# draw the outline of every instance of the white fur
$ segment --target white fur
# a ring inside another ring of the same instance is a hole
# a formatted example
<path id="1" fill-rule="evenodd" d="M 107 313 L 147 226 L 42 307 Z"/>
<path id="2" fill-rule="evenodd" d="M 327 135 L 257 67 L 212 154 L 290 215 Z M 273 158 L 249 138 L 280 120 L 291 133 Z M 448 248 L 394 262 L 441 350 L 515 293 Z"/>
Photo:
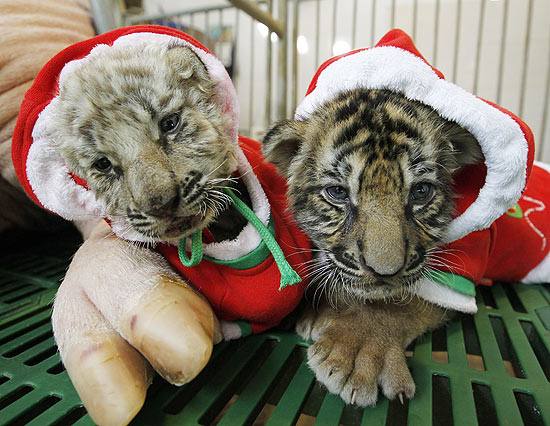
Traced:
<path id="1" fill-rule="evenodd" d="M 413 293 L 425 300 L 441 307 L 451 309 L 462 312 L 473 314 L 477 312 L 477 306 L 475 297 L 463 294 L 457 291 L 429 279 L 423 278 L 418 283 Z"/>
<path id="2" fill-rule="evenodd" d="M 205 246 L 204 251 L 209 256 L 222 260 L 233 260 L 248 254 L 258 246 L 262 240 L 261 236 L 251 223 L 248 223 L 234 240 L 228 240 L 216 243 L 212 243 Z M 242 150 L 237 151 L 238 171 L 242 178 L 243 182 L 246 186 L 250 196 L 252 205 L 252 209 L 258 218 L 267 226 L 270 218 L 270 204 L 257 177 L 254 173 Z"/>
<path id="3" fill-rule="evenodd" d="M 538 284 L 550 281 L 550 253 L 544 259 L 523 278 L 521 280 L 522 283 L 531 284 L 535 283 Z"/>
<path id="4" fill-rule="evenodd" d="M 518 201 L 525 186 L 528 144 L 520 127 L 511 117 L 457 86 L 441 78 L 420 58 L 400 48 L 385 46 L 366 50 L 344 57 L 329 65 L 318 78 L 316 87 L 297 108 L 295 118 L 301 121 L 312 115 L 321 104 L 346 90 L 360 87 L 374 89 L 387 89 L 404 94 L 408 99 L 420 101 L 434 108 L 442 118 L 454 121 L 472 133 L 479 142 L 487 164 L 487 175 L 485 184 L 476 200 L 464 213 L 453 220 L 446 231 L 446 242 L 452 242 L 474 231 L 487 228 Z"/>
<path id="5" fill-rule="evenodd" d="M 220 323 L 224 339 L 225 340 L 233 340 L 242 337 L 242 333 L 241 329 L 237 323 L 229 321 L 221 320 L 220 319 Z"/>
<path id="6" fill-rule="evenodd" d="M 40 114 L 32 133 L 34 141 L 29 150 L 27 161 L 27 175 L 29 182 L 41 204 L 47 209 L 69 220 L 80 220 L 92 217 L 105 217 L 105 206 L 92 192 L 77 184 L 70 175 L 70 172 L 59 152 L 55 147 L 46 123 L 56 107 L 56 97 Z"/>
<path id="7" fill-rule="evenodd" d="M 32 132 L 33 141 L 27 158 L 26 171 L 30 185 L 42 205 L 49 210 L 69 220 L 80 220 L 89 217 L 106 217 L 104 203 L 96 198 L 94 194 L 76 183 L 69 174 L 69 170 L 56 149 L 55 132 L 48 128 L 52 118 L 58 111 L 56 96 L 39 115 Z M 237 95 L 230 79 L 222 63 L 212 55 L 181 39 L 164 34 L 146 33 L 133 33 L 119 38 L 110 46 L 103 44 L 98 45 L 84 58 L 68 62 L 63 68 L 59 77 L 59 84 L 61 88 L 67 76 L 87 62 L 111 53 L 115 49 L 125 49 L 128 45 L 153 44 L 165 46 L 174 41 L 187 46 L 193 50 L 204 63 L 210 76 L 217 84 L 215 89 L 218 100 L 224 111 L 232 116 L 232 125 L 228 133 L 235 142 L 237 151 L 241 151 L 237 144 L 238 118 L 239 112 Z M 154 242 L 132 230 L 126 221 L 120 218 L 110 218 L 114 232 L 125 239 L 137 241 Z M 243 169 L 249 170 L 251 166 L 243 164 Z"/>

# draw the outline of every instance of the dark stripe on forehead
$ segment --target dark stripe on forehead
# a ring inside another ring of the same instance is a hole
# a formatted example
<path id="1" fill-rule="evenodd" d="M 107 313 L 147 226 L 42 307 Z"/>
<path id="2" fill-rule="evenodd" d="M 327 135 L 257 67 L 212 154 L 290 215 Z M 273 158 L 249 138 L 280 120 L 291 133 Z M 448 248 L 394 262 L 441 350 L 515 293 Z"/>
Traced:
<path id="1" fill-rule="evenodd" d="M 374 150 L 370 150 L 365 160 L 365 165 L 369 166 L 370 165 L 372 164 L 380 158 L 380 154 Z"/>
<path id="2" fill-rule="evenodd" d="M 404 188 L 405 184 L 403 171 L 400 165 L 397 167 L 398 173 L 398 178 L 399 182 L 397 183 L 399 184 L 400 188 Z"/>
<path id="3" fill-rule="evenodd" d="M 156 109 L 153 104 L 148 98 L 149 93 L 142 91 L 135 91 L 128 94 L 123 94 L 123 97 L 115 99 L 118 105 L 125 105 L 130 104 L 128 109 L 132 109 L 132 103 L 141 106 L 147 112 L 148 112 L 153 119 L 156 117 L 157 113 Z"/>
<path id="4" fill-rule="evenodd" d="M 403 134 L 409 138 L 414 140 L 419 139 L 420 135 L 416 127 L 413 127 L 413 124 L 403 119 L 396 118 L 390 119 L 389 117 L 386 123 L 386 127 L 388 132 L 393 132 Z"/>
<path id="5" fill-rule="evenodd" d="M 140 121 L 138 116 L 135 110 L 131 108 L 130 108 L 125 111 L 124 116 L 125 117 L 129 118 L 133 123 L 137 123 Z"/>
<path id="6" fill-rule="evenodd" d="M 332 178 L 338 180 L 342 177 L 342 175 L 339 171 L 338 166 L 333 164 L 331 169 L 326 168 L 322 170 L 322 174 L 327 177 Z"/>
<path id="7" fill-rule="evenodd" d="M 369 90 L 368 93 L 368 100 L 371 108 L 376 108 L 383 104 L 385 104 L 392 95 L 393 94 L 389 91 L 385 90 Z"/>
<path id="8" fill-rule="evenodd" d="M 380 142 L 377 148 L 380 152 L 381 157 L 385 160 L 390 162 L 396 161 L 401 151 L 399 147 L 399 143 L 393 137 L 393 135 L 386 135 L 380 139 L 379 137 Z"/>
<path id="9" fill-rule="evenodd" d="M 367 140 L 348 145 L 341 149 L 337 151 L 336 155 L 332 163 L 332 168 L 336 168 L 349 156 L 365 148 L 366 144 L 370 143 L 369 138 Z"/>
<path id="10" fill-rule="evenodd" d="M 84 124 L 80 126 L 78 130 L 79 134 L 83 137 L 84 141 L 92 147 L 96 147 L 96 141 L 94 136 L 92 133 L 93 126 L 90 122 L 89 120 L 84 123 Z"/>
<path id="11" fill-rule="evenodd" d="M 413 157 L 411 161 L 411 164 L 413 167 L 418 165 L 427 161 L 423 154 L 419 153 L 416 153 L 412 155 L 409 155 L 409 158 Z"/>
<path id="12" fill-rule="evenodd" d="M 147 98 L 143 96 L 139 96 L 139 99 L 140 103 L 149 114 L 151 115 L 152 119 L 155 119 L 157 115 L 157 112 L 155 108 L 151 102 Z"/>
<path id="13" fill-rule="evenodd" d="M 335 99 L 336 103 L 334 106 L 335 111 L 333 115 L 333 119 L 337 122 L 343 121 L 354 115 L 361 110 L 361 109 L 368 104 L 368 93 L 362 90 L 361 91 L 345 92 L 340 95 Z"/>
<path id="14" fill-rule="evenodd" d="M 366 164 L 359 176 L 358 187 L 358 193 L 362 193 L 364 191 L 365 179 L 365 169 L 368 165 Z"/>
<path id="15" fill-rule="evenodd" d="M 335 110 L 333 114 L 333 118 L 335 122 L 340 122 L 344 121 L 350 117 L 357 113 L 357 109 L 355 105 L 353 105 L 350 99 L 343 102 L 339 104 L 334 105 Z"/>
<path id="16" fill-rule="evenodd" d="M 364 121 L 359 119 L 357 119 L 350 122 L 346 122 L 345 124 L 341 125 L 341 129 L 338 133 L 334 139 L 333 144 L 334 147 L 337 148 L 344 144 L 349 142 L 353 140 L 357 135 L 359 131 L 366 127 Z"/>
<path id="17" fill-rule="evenodd" d="M 165 111 L 167 107 L 171 100 L 172 100 L 173 96 L 169 95 L 167 96 L 163 96 L 159 101 L 159 108 L 161 111 Z M 180 107 L 176 109 L 179 110 L 180 110 L 184 107 Z"/>
<path id="18" fill-rule="evenodd" d="M 365 164 L 359 176 L 359 191 L 361 192 L 374 190 L 380 193 L 402 193 L 402 189 L 404 184 L 402 180 L 402 172 L 399 164 L 382 161 L 379 161 L 372 164 Z"/>

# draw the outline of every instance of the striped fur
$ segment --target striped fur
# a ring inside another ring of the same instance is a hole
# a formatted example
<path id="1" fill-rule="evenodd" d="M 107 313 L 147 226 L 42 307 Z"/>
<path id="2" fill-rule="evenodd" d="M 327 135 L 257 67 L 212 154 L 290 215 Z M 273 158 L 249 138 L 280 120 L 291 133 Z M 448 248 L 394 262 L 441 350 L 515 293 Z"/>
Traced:
<path id="1" fill-rule="evenodd" d="M 283 121 L 272 127 L 264 137 L 264 154 L 288 179 L 288 193 L 290 209 L 300 226 L 310 237 L 318 250 L 317 261 L 311 271 L 320 287 L 336 301 L 348 298 L 363 300 L 404 296 L 409 288 L 421 277 L 428 265 L 437 263 L 436 249 L 453 214 L 453 173 L 463 165 L 476 162 L 481 155 L 478 144 L 471 134 L 457 125 L 443 119 L 427 106 L 386 90 L 357 89 L 345 92 L 320 107 L 310 118 L 299 121 Z"/>

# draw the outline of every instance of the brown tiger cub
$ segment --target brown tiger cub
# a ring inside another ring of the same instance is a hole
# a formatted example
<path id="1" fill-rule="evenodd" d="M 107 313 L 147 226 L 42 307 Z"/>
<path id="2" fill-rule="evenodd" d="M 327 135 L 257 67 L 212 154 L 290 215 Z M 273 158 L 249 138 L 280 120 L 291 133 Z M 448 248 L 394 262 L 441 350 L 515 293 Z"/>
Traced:
<path id="1" fill-rule="evenodd" d="M 323 300 L 317 312 L 310 307 L 296 327 L 302 336 L 317 341 L 308 351 L 309 364 L 320 381 L 346 401 L 369 406 L 377 401 L 378 384 L 387 398 L 413 396 L 415 388 L 405 360 L 404 349 L 415 337 L 446 322 L 452 312 L 476 313 L 476 285 L 484 278 L 497 281 L 546 282 L 550 277 L 550 247 L 546 244 L 550 229 L 549 193 L 550 165 L 533 164 L 534 139 L 528 125 L 509 111 L 477 97 L 443 78 L 443 74 L 426 62 L 406 32 L 391 29 L 372 49 L 358 49 L 328 60 L 320 66 L 292 120 L 276 124 L 265 136 L 264 153 L 288 179 L 289 208 L 316 248 L 317 259 L 310 272 L 317 285 L 311 290 Z"/>
<path id="2" fill-rule="evenodd" d="M 385 397 L 413 397 L 415 386 L 405 360 L 404 350 L 409 343 L 424 332 L 439 326 L 449 319 L 450 313 L 417 297 L 411 290 L 429 267 L 438 263 L 438 251 L 444 231 L 453 214 L 452 174 L 464 165 L 476 162 L 481 156 L 479 145 L 471 134 L 453 122 L 443 119 L 430 107 L 388 90 L 354 89 L 345 91 L 322 105 L 306 120 L 283 121 L 270 128 L 264 139 L 264 154 L 288 180 L 289 207 L 300 227 L 308 234 L 316 248 L 316 259 L 311 268 L 315 295 L 321 295 L 319 308 L 307 307 L 296 328 L 302 337 L 316 341 L 308 350 L 308 362 L 318 380 L 349 403 L 372 405 L 376 404 L 379 384 Z"/>

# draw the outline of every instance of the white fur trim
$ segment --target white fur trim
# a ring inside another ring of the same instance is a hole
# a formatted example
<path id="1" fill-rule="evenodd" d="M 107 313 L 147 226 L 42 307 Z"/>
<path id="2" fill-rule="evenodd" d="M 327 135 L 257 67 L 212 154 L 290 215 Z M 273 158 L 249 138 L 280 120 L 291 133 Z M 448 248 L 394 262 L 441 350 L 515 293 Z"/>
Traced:
<path id="1" fill-rule="evenodd" d="M 477 306 L 475 297 L 469 296 L 447 287 L 427 278 L 422 278 L 417 284 L 414 293 L 419 297 L 425 300 L 441 307 L 451 309 L 462 312 L 473 314 L 477 312 Z"/>
<path id="2" fill-rule="evenodd" d="M 472 133 L 479 142 L 487 164 L 487 174 L 486 181 L 477 198 L 464 213 L 453 220 L 447 228 L 445 242 L 452 242 L 474 231 L 487 228 L 518 201 L 525 186 L 528 145 L 520 126 L 511 117 L 457 86 L 441 78 L 422 59 L 407 51 L 393 46 L 384 46 L 361 51 L 342 58 L 329 65 L 318 77 L 316 87 L 303 101 L 296 110 L 295 119 L 304 120 L 311 116 L 320 105 L 344 91 L 360 87 L 374 89 L 387 89 L 404 94 L 408 99 L 420 101 L 434 108 L 440 116 L 457 123 Z"/>
<path id="3" fill-rule="evenodd" d="M 544 259 L 523 278 L 521 280 L 522 283 L 531 284 L 547 283 L 550 282 L 550 253 Z"/>
<path id="4" fill-rule="evenodd" d="M 55 146 L 54 137 L 48 127 L 49 117 L 55 114 L 57 98 L 54 98 L 50 104 L 40 113 L 32 132 L 33 142 L 27 155 L 26 169 L 28 180 L 37 198 L 45 208 L 68 220 L 81 220 L 93 217 L 104 217 L 105 206 L 92 192 L 77 184 L 72 177 L 63 159 Z"/>
<path id="5" fill-rule="evenodd" d="M 228 341 L 229 340 L 234 340 L 242 337 L 242 333 L 241 329 L 237 323 L 229 321 L 221 320 L 220 319 L 220 323 L 224 340 Z"/>
<path id="6" fill-rule="evenodd" d="M 33 142 L 28 154 L 26 167 L 28 179 L 33 190 L 42 205 L 49 210 L 69 220 L 78 220 L 92 216 L 106 217 L 104 203 L 96 199 L 92 192 L 77 184 L 72 178 L 62 158 L 55 147 L 55 129 L 49 129 L 50 118 L 56 114 L 57 97 L 55 96 L 39 115 L 32 132 Z M 63 68 L 59 77 L 59 86 L 62 87 L 67 77 L 88 61 L 97 59 L 115 49 L 124 49 L 129 45 L 150 44 L 155 43 L 163 47 L 172 42 L 187 46 L 194 51 L 205 65 L 211 78 L 217 82 L 216 90 L 218 99 L 224 110 L 232 116 L 233 126 L 228 133 L 237 146 L 238 140 L 238 118 L 239 114 L 238 99 L 233 85 L 222 63 L 212 55 L 182 39 L 170 35 L 144 32 L 125 35 L 115 40 L 112 46 L 101 44 L 94 47 L 86 57 L 68 62 Z M 129 240 L 147 242 L 156 242 L 134 231 L 124 219 L 108 217 L 116 235 Z"/>
<path id="7" fill-rule="evenodd" d="M 260 235 L 250 222 L 243 229 L 235 239 L 208 244 L 204 247 L 204 253 L 214 258 L 221 260 L 232 260 L 237 259 L 249 253 L 259 246 L 262 239 Z M 252 209 L 263 224 L 267 226 L 270 218 L 270 205 L 266 195 L 259 181 L 245 155 L 240 148 L 236 153 L 238 165 L 237 170 L 249 193 L 252 205 Z"/>

